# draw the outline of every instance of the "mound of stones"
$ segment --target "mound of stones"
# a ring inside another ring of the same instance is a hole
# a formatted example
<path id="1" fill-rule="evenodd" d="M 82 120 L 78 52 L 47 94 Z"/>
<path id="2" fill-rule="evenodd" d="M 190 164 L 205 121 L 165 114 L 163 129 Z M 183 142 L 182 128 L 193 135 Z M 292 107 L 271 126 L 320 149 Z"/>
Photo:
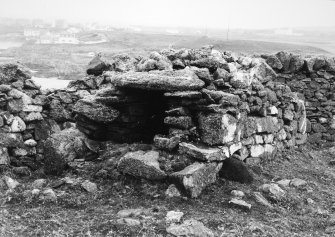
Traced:
<path id="1" fill-rule="evenodd" d="M 335 131 L 334 82 L 335 68 L 334 58 L 318 57 L 305 58 L 285 52 L 257 57 L 249 57 L 228 52 L 221 52 L 209 47 L 198 49 L 170 49 L 154 52 L 145 57 L 140 56 L 116 55 L 110 62 L 98 54 L 87 67 L 87 77 L 80 80 L 73 81 L 64 90 L 42 90 L 34 83 L 28 70 L 21 65 L 7 64 L 0 67 L 1 114 L 0 119 L 0 164 L 38 169 L 43 164 L 47 174 L 59 175 L 75 160 L 94 160 L 101 154 L 108 154 L 105 142 L 128 143 L 146 143 L 151 145 L 145 149 L 138 148 L 122 154 L 114 167 L 123 174 L 146 179 L 171 182 L 181 191 L 192 197 L 198 197 L 205 187 L 216 181 L 218 176 L 229 178 L 227 167 L 238 162 L 239 166 L 244 164 L 257 164 L 266 159 L 271 159 L 276 156 L 276 152 L 303 144 L 307 141 L 316 143 L 333 142 Z M 240 180 L 252 180 L 243 176 Z"/>

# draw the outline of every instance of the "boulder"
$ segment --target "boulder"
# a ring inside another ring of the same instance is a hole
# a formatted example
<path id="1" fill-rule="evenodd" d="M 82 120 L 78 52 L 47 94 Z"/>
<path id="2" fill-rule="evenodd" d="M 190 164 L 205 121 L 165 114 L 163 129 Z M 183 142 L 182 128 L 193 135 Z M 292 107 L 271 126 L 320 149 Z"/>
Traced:
<path id="1" fill-rule="evenodd" d="M 194 199 L 200 195 L 204 188 L 216 181 L 216 177 L 222 165 L 215 163 L 200 163 L 196 162 L 182 170 L 178 172 L 172 173 L 170 176 L 171 181 L 175 183 L 182 190 L 188 195 Z"/>
<path id="2" fill-rule="evenodd" d="M 47 174 L 58 175 L 62 174 L 67 165 L 75 159 L 82 159 L 91 153 L 84 143 L 85 137 L 83 133 L 78 130 L 73 128 L 69 128 L 53 134 L 45 141 L 44 146 L 44 155 L 45 171 Z"/>
<path id="3" fill-rule="evenodd" d="M 108 70 L 111 69 L 111 65 L 105 60 L 100 56 L 102 55 L 97 55 L 90 61 L 87 67 L 87 69 L 86 71 L 88 75 L 92 75 L 97 76 L 101 75 L 103 72 Z"/>
<path id="4" fill-rule="evenodd" d="M 8 64 L 6 64 L 0 65 L 0 84 L 10 84 L 18 81 L 23 82 L 26 80 L 31 78 L 31 74 L 29 69 L 20 64 L 16 64 L 10 63 Z"/>
<path id="5" fill-rule="evenodd" d="M 167 70 L 160 71 L 140 72 L 128 72 L 123 74 L 119 74 L 113 73 L 106 74 L 110 79 L 113 84 L 118 87 L 133 88 L 151 90 L 177 91 L 190 90 L 199 90 L 206 84 L 198 78 L 194 72 L 189 69 L 184 69 L 182 70 L 173 71 Z"/>
<path id="6" fill-rule="evenodd" d="M 144 151 L 140 150 L 135 152 L 129 152 L 122 157 L 119 162 L 117 168 L 119 172 L 125 174 L 140 178 L 143 178 L 151 180 L 161 180 L 166 178 L 165 172 L 161 170 L 158 161 L 159 157 L 159 153 L 156 151 Z"/>

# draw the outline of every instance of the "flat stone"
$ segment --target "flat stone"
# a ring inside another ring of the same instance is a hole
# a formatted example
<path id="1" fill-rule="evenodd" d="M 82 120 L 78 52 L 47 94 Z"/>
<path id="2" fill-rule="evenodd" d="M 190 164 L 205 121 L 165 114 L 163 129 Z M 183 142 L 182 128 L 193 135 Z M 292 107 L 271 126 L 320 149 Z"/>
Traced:
<path id="1" fill-rule="evenodd" d="M 168 92 L 164 93 L 164 96 L 169 97 L 185 98 L 190 99 L 197 99 L 202 98 L 202 94 L 198 91 L 177 91 L 175 92 Z"/>
<path id="2" fill-rule="evenodd" d="M 141 225 L 141 222 L 139 220 L 132 218 L 120 218 L 122 219 L 118 219 L 117 222 L 119 224 L 124 224 L 128 226 L 137 226 Z"/>
<path id="3" fill-rule="evenodd" d="M 165 220 L 167 224 L 176 223 L 180 222 L 182 217 L 183 217 L 184 213 L 179 211 L 168 211 L 166 215 Z"/>
<path id="4" fill-rule="evenodd" d="M 306 186 L 307 184 L 308 183 L 304 180 L 297 178 L 295 178 L 291 180 L 290 185 L 290 186 L 297 187 Z"/>
<path id="5" fill-rule="evenodd" d="M 252 205 L 248 203 L 243 200 L 235 198 L 232 198 L 229 202 L 229 204 L 240 208 L 250 210 L 252 206 L 250 206 Z"/>
<path id="6" fill-rule="evenodd" d="M 280 180 L 276 182 L 279 186 L 283 188 L 287 188 L 290 184 L 291 180 L 287 179 L 283 179 L 281 180 Z"/>
<path id="7" fill-rule="evenodd" d="M 273 208 L 272 204 L 259 192 L 253 192 L 253 196 L 256 202 L 271 209 Z"/>
<path id="8" fill-rule="evenodd" d="M 34 181 L 31 186 L 33 187 L 31 188 L 37 189 L 41 189 L 46 186 L 47 182 L 47 180 L 45 179 L 38 179 Z"/>
<path id="9" fill-rule="evenodd" d="M 222 166 L 221 164 L 211 163 L 203 164 L 205 163 L 198 163 L 196 162 L 189 166 L 188 166 L 183 170 L 171 174 L 170 177 L 177 185 L 181 186 L 184 190 L 190 197 L 195 198 L 199 196 L 204 188 L 209 185 L 215 182 L 217 174 Z"/>
<path id="10" fill-rule="evenodd" d="M 169 138 L 163 137 L 159 135 L 156 135 L 153 140 L 156 147 L 160 149 L 172 151 L 173 150 L 177 147 L 180 141 L 180 137 L 176 136 L 171 137 Z"/>
<path id="11" fill-rule="evenodd" d="M 193 90 L 199 90 L 206 84 L 198 78 L 194 72 L 188 69 L 184 69 L 182 70 L 171 71 L 169 70 L 160 71 L 140 72 L 129 72 L 121 74 L 112 73 L 106 74 L 110 79 L 113 84 L 118 87 L 135 88 L 139 89 L 156 90 L 176 91 Z"/>
<path id="12" fill-rule="evenodd" d="M 239 199 L 243 198 L 245 196 L 244 192 L 243 192 L 239 190 L 233 190 L 232 189 L 231 194 L 234 198 Z"/>
<path id="13" fill-rule="evenodd" d="M 42 106 L 38 105 L 24 105 L 22 109 L 22 111 L 27 112 L 42 112 L 43 109 Z"/>
<path id="14" fill-rule="evenodd" d="M 216 236 L 214 234 L 209 228 L 205 227 L 203 223 L 193 219 L 188 219 L 190 220 L 186 220 L 181 224 L 173 224 L 166 228 L 166 231 L 170 234 L 174 235 L 175 236 L 180 236 L 199 237 L 212 237 Z"/>
<path id="15" fill-rule="evenodd" d="M 84 99 L 77 101 L 73 108 L 73 111 L 94 121 L 99 122 L 108 123 L 112 122 L 118 117 L 120 113 L 116 110 L 102 104 L 95 102 L 94 99 Z"/>
<path id="16" fill-rule="evenodd" d="M 192 158 L 203 161 L 221 161 L 227 158 L 225 154 L 223 153 L 221 149 L 217 148 L 205 147 L 199 147 L 189 143 L 183 142 L 179 144 L 179 153 L 184 154 Z"/>
<path id="17" fill-rule="evenodd" d="M 193 125 L 192 118 L 189 116 L 183 116 L 175 117 L 169 116 L 164 118 L 164 123 L 172 127 L 184 129 L 188 129 L 192 127 Z"/>
<path id="18" fill-rule="evenodd" d="M 151 180 L 161 180 L 166 178 L 165 172 L 160 169 L 158 159 L 160 154 L 156 151 L 140 151 L 133 152 L 129 152 L 122 157 L 119 162 L 117 168 L 119 172 L 133 176 L 141 178 L 145 178 Z"/>
<path id="19" fill-rule="evenodd" d="M 92 193 L 96 193 L 98 190 L 98 188 L 96 184 L 92 182 L 88 181 L 90 180 L 85 180 L 81 185 L 83 189 L 85 189 L 87 192 Z"/>
<path id="20" fill-rule="evenodd" d="M 272 183 L 270 184 L 264 184 L 259 188 L 262 192 L 266 193 L 269 197 L 275 200 L 280 200 L 285 197 L 285 193 L 286 194 L 284 190 L 280 188 L 278 184 Z"/>
<path id="21" fill-rule="evenodd" d="M 35 121 L 39 121 L 43 120 L 43 117 L 40 112 L 32 112 L 28 113 L 25 117 L 24 115 L 23 119 L 26 123 L 27 122 Z"/>

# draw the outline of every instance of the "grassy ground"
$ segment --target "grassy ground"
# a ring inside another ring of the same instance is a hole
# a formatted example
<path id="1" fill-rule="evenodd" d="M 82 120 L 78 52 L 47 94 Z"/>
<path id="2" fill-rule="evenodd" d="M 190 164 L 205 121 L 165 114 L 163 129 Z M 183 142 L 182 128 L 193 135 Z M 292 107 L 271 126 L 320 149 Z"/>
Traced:
<path id="1" fill-rule="evenodd" d="M 326 150 L 314 150 L 304 147 L 298 150 L 291 151 L 277 157 L 272 161 L 265 161 L 259 166 L 251 167 L 256 179 L 250 186 L 224 180 L 220 180 L 215 184 L 205 189 L 201 196 L 197 199 L 177 198 L 167 198 L 164 193 L 169 184 L 163 183 L 155 183 L 123 177 L 110 175 L 108 179 L 92 179 L 93 174 L 101 167 L 102 163 L 90 163 L 73 173 L 66 175 L 84 180 L 89 179 L 97 183 L 99 188 L 98 193 L 90 194 L 81 189 L 79 185 L 63 185 L 55 190 L 58 196 L 57 203 L 46 203 L 25 197 L 23 190 L 29 189 L 31 182 L 39 177 L 45 177 L 40 174 L 34 174 L 30 177 L 18 179 L 23 185 L 15 193 L 4 195 L 1 200 L 3 204 L 0 208 L 0 236 L 149 236 L 167 236 L 165 218 L 167 211 L 178 210 L 184 212 L 184 219 L 194 218 L 202 222 L 218 236 L 335 236 L 335 230 L 331 234 L 333 211 L 332 207 L 335 202 L 335 169 L 327 163 L 334 158 L 334 154 Z M 287 188 L 285 197 L 282 201 L 272 202 L 274 209 L 269 209 L 259 204 L 253 199 L 252 192 L 256 191 L 260 185 L 281 179 L 291 179 L 300 178 L 309 182 L 306 186 L 295 188 Z M 147 211 L 139 217 L 141 225 L 133 227 L 117 223 L 117 211 L 128 208 L 143 208 Z M 230 192 L 235 189 L 243 191 L 246 195 L 244 200 L 253 205 L 251 210 L 247 211 L 229 206 Z M 47 177 L 50 185 L 55 182 L 56 178 Z M 308 203 L 307 198 L 313 199 L 314 203 Z"/>

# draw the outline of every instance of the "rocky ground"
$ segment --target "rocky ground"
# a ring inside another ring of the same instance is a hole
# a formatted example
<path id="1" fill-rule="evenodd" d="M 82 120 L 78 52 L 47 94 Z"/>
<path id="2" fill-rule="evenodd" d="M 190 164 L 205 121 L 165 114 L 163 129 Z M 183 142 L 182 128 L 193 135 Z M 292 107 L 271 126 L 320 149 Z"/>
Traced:
<path id="1" fill-rule="evenodd" d="M 32 173 L 27 170 L 3 170 L 0 185 L 0 236 L 7 236 L 335 236 L 335 174 L 334 147 L 320 150 L 307 145 L 296 150 L 292 150 L 277 156 L 275 160 L 262 162 L 259 166 L 249 166 L 254 178 L 253 184 L 242 184 L 221 179 L 204 190 L 200 197 L 193 199 L 180 196 L 166 183 L 153 183 L 119 175 L 116 171 L 110 168 L 117 158 L 110 158 L 106 161 L 103 157 L 93 162 L 76 162 L 63 177 L 44 176 L 42 169 Z M 119 153 L 123 146 L 115 146 L 115 154 Z"/>

